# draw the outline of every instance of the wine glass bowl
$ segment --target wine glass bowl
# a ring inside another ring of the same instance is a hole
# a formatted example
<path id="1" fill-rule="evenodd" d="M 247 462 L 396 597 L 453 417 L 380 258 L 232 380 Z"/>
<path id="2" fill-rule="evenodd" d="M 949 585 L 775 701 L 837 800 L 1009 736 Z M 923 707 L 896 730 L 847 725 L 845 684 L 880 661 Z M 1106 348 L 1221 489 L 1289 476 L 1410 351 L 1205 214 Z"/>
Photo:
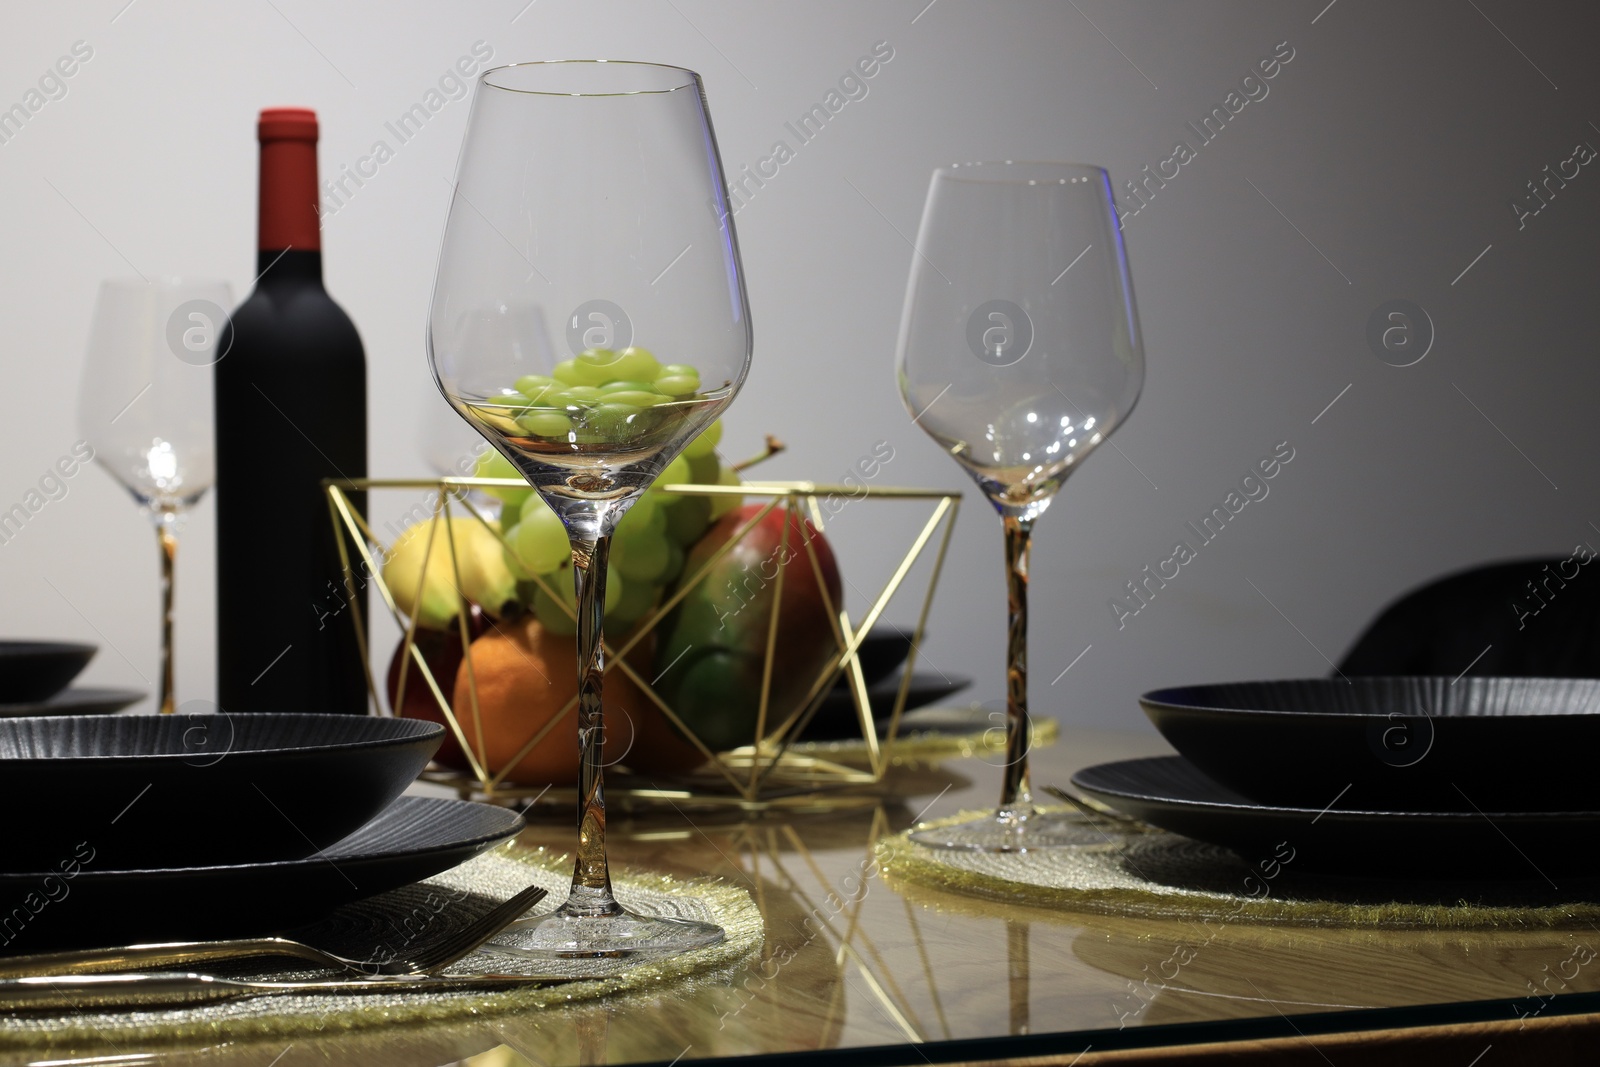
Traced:
<path id="1" fill-rule="evenodd" d="M 1132 290 L 1106 172 L 1098 167 L 1056 163 L 974 163 L 942 167 L 932 176 L 900 329 L 901 393 L 919 425 L 949 451 L 999 509 L 1037 518 L 1071 471 L 1129 415 L 1143 385 L 1143 356 Z"/>
<path id="2" fill-rule="evenodd" d="M 493 69 L 480 76 L 441 256 L 430 326 L 431 357 L 444 395 L 561 510 L 561 501 L 577 517 L 592 510 L 576 501 L 631 501 L 731 399 L 748 367 L 750 333 L 736 243 L 699 76 L 682 68 L 630 62 L 567 61 L 517 64 Z M 664 384 L 666 391 L 611 389 L 623 397 L 602 402 L 606 387 Z M 694 375 L 658 373 L 668 367 L 691 369 Z"/>
<path id="3" fill-rule="evenodd" d="M 215 481 L 210 364 L 231 298 L 227 283 L 135 279 L 104 280 L 96 301 L 78 407 L 79 430 L 94 446 L 98 462 L 144 507 L 156 514 L 190 508 Z"/>
<path id="4" fill-rule="evenodd" d="M 975 481 L 1004 520 L 1008 599 L 1007 754 L 1001 800 L 995 815 L 954 826 L 916 831 L 912 838 L 932 847 L 1009 851 L 1103 842 L 1106 835 L 1080 818 L 1041 815 L 1033 810 L 1027 768 L 1027 600 L 1032 526 L 1079 463 L 1127 419 L 1143 387 L 1144 359 L 1131 281 L 1108 175 L 1102 168 L 1066 163 L 1005 162 L 951 165 L 933 172 L 911 267 L 899 338 L 898 377 L 902 396 L 915 422 L 947 451 Z"/>
<path id="5" fill-rule="evenodd" d="M 729 403 L 748 372 L 751 336 L 737 247 L 716 145 L 699 76 L 682 68 L 634 62 L 557 61 L 506 65 L 480 74 L 463 146 L 430 310 L 429 359 L 439 388 L 455 410 L 514 465 L 561 520 L 570 544 L 577 598 L 580 764 L 579 846 L 570 898 L 556 912 L 519 926 L 501 941 L 537 954 L 603 956 L 681 951 L 719 941 L 723 931 L 710 924 L 632 915 L 611 894 L 604 842 L 602 673 L 604 593 L 611 535 L 617 523 L 663 470 Z"/>

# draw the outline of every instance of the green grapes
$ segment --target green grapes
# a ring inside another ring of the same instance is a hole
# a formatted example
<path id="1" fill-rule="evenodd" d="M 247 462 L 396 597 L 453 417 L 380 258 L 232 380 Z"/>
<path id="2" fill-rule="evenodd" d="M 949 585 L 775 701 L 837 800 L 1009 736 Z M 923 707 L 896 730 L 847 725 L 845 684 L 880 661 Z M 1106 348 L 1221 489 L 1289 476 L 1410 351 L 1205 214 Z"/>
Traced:
<path id="1" fill-rule="evenodd" d="M 549 375 L 525 375 L 515 380 L 515 389 L 505 389 L 478 404 L 479 416 L 491 425 L 514 434 L 517 430 L 545 441 L 575 444 L 613 444 L 644 441 L 667 421 L 689 417 L 690 408 L 679 406 L 704 400 L 698 369 L 688 364 L 661 365 L 650 351 L 635 346 L 618 351 L 594 348 L 556 364 Z M 697 456 L 712 453 L 720 430 L 714 430 L 708 440 L 697 446 Z"/>
<path id="2" fill-rule="evenodd" d="M 539 497 L 532 497 L 524 504 L 521 519 L 508 536 L 512 551 L 508 555 L 508 565 L 521 578 L 528 577 L 523 571 L 544 575 L 551 574 L 570 560 L 570 543 L 566 529 L 559 517 Z"/>
<path id="3" fill-rule="evenodd" d="M 667 406 L 700 399 L 700 371 L 690 364 L 661 364 L 649 350 L 630 346 L 621 350 L 589 349 L 555 365 L 549 374 L 524 374 L 508 388 L 482 402 L 484 419 L 494 425 L 551 441 L 610 442 L 649 432 L 678 411 Z M 716 450 L 722 435 L 721 421 L 712 421 L 660 473 L 651 489 L 637 498 L 617 526 L 612 541 L 605 610 L 610 621 L 625 629 L 646 616 L 683 570 L 686 548 L 701 537 L 712 521 L 736 507 L 740 498 L 657 492 L 663 486 L 694 484 L 740 484 L 736 472 L 722 468 Z M 506 563 L 519 582 L 519 597 L 547 629 L 562 636 L 574 634 L 571 553 L 566 528 L 544 500 L 530 489 L 488 489 L 505 503 L 502 518 Z M 495 451 L 480 459 L 476 472 L 481 477 L 518 477 L 512 464 Z M 537 576 L 561 595 L 554 598 L 531 580 Z"/>
<path id="4" fill-rule="evenodd" d="M 607 624 L 615 623 L 620 629 L 627 629 L 646 615 L 655 605 L 660 589 L 658 584 L 628 579 L 623 583 L 622 592 L 613 606 L 607 608 Z M 610 579 L 608 575 L 608 600 Z"/>
<path id="5" fill-rule="evenodd" d="M 555 411 L 528 411 L 515 419 L 518 426 L 527 432 L 536 436 L 555 438 L 565 436 L 573 429 L 572 421 L 565 415 Z"/>
<path id="6" fill-rule="evenodd" d="M 711 502 L 707 495 L 679 495 L 667 510 L 667 531 L 672 540 L 682 546 L 692 545 L 704 533 L 710 522 Z"/>
<path id="7" fill-rule="evenodd" d="M 559 387 L 557 381 L 552 377 L 537 375 L 530 375 L 519 378 L 515 383 L 515 389 L 529 399 L 530 403 L 536 404 L 541 402 L 548 394 Z"/>
<path id="8" fill-rule="evenodd" d="M 686 445 L 683 454 L 692 459 L 696 459 L 714 455 L 716 447 L 722 436 L 722 425 L 720 419 L 713 421 L 709 426 Z"/>
<path id="9" fill-rule="evenodd" d="M 616 356 L 609 369 L 614 380 L 629 379 L 643 381 L 654 381 L 662 371 L 660 364 L 648 350 L 638 347 L 628 347 Z"/>
<path id="10" fill-rule="evenodd" d="M 658 584 L 669 562 L 668 542 L 660 535 L 649 538 L 633 538 L 614 541 L 612 548 L 612 565 L 629 579 Z"/>
<path id="11" fill-rule="evenodd" d="M 687 483 L 691 476 L 689 461 L 685 456 L 679 455 L 662 470 L 655 480 L 654 487 L 671 486 Z"/>
<path id="12" fill-rule="evenodd" d="M 548 631 L 569 637 L 576 633 L 576 621 L 567 611 L 576 612 L 576 598 L 571 567 L 568 563 L 546 578 L 546 582 L 563 596 L 560 604 L 541 588 L 535 587 L 534 610 L 539 621 Z M 610 615 L 625 594 L 627 581 L 612 567 L 607 569 L 606 591 L 604 601 L 604 611 Z"/>
<path id="13" fill-rule="evenodd" d="M 717 494 L 711 497 L 710 518 L 713 522 L 739 507 L 743 501 L 743 496 L 734 494 Z M 730 468 L 722 468 L 715 483 L 727 486 L 736 486 L 742 484 L 739 472 Z"/>
<path id="14" fill-rule="evenodd" d="M 699 391 L 700 381 L 698 370 L 692 366 L 683 364 L 669 364 L 662 368 L 654 383 L 657 390 L 670 396 L 679 397 L 691 395 Z"/>
<path id="15" fill-rule="evenodd" d="M 490 448 L 478 458 L 473 475 L 480 478 L 513 479 L 522 480 L 523 476 L 502 454 Z M 509 511 L 521 506 L 533 493 L 532 487 L 518 488 L 487 487 L 483 491 L 505 503 Z"/>

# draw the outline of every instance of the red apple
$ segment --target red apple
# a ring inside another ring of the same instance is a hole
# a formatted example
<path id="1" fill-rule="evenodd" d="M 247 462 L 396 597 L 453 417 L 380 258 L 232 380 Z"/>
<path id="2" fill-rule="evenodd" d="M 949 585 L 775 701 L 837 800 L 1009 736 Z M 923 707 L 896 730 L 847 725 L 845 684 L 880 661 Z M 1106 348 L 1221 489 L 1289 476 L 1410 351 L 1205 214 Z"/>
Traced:
<path id="1" fill-rule="evenodd" d="M 838 610 L 843 590 L 834 554 L 820 531 L 797 513 L 791 516 L 779 503 L 724 555 L 661 624 L 655 668 L 661 681 L 655 687 L 690 728 L 715 751 L 753 743 L 773 604 L 780 572 L 783 577 L 766 724 L 769 729 L 795 712 L 837 647 L 828 605 Z M 689 551 L 680 580 L 687 581 L 766 505 L 753 502 L 724 515 Z M 810 561 L 813 552 L 822 577 L 821 586 Z"/>

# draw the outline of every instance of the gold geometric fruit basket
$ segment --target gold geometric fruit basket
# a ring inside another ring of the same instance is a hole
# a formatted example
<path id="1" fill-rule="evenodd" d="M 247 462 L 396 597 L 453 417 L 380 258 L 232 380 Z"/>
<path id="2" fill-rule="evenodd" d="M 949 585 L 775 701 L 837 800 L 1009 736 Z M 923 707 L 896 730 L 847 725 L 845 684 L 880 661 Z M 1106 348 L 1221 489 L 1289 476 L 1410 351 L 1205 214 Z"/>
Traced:
<path id="1" fill-rule="evenodd" d="M 761 508 L 691 574 L 686 566 L 674 590 L 616 641 L 605 641 L 605 671 L 622 673 L 704 759 L 696 770 L 672 776 L 630 774 L 625 757 L 606 770 L 607 803 L 625 810 L 663 805 L 800 811 L 833 809 L 855 796 L 868 803 L 889 769 L 929 611 L 959 507 L 960 494 L 928 490 L 773 481 L 725 485 L 667 484 L 654 491 L 713 497 L 731 495 L 762 500 Z M 820 531 L 824 528 L 825 503 L 844 499 L 852 509 L 921 502 L 931 506 L 881 590 L 857 620 L 830 594 L 811 537 L 802 538 L 805 564 L 797 552 L 776 569 L 753 743 L 721 752 L 706 743 L 627 658 L 686 596 L 709 577 L 717 563 L 775 509 L 784 509 L 782 541 L 785 553 L 798 516 Z M 494 534 L 506 551 L 515 551 L 495 521 L 471 498 L 470 490 L 527 489 L 523 482 L 494 478 L 446 478 L 435 480 L 329 480 L 325 485 L 357 631 L 364 636 L 359 592 L 370 584 L 403 633 L 399 683 L 391 691 L 406 695 L 406 675 L 413 670 L 425 685 L 469 766 L 463 771 L 432 767 L 423 778 L 455 789 L 462 797 L 505 803 L 570 801 L 576 789 L 512 783 L 506 777 L 558 724 L 577 714 L 576 694 L 553 717 L 530 726 L 522 749 L 491 774 L 478 715 L 478 684 L 468 655 L 459 670 L 468 672 L 468 707 L 454 707 L 416 642 L 421 597 L 411 612 L 403 612 L 382 573 L 391 549 L 352 503 L 350 494 L 386 490 L 433 491 L 421 582 L 433 557 L 431 538 L 445 537 L 450 551 L 439 554 L 450 570 L 450 586 L 461 599 L 454 618 L 463 648 L 472 643 L 456 541 L 459 517 L 468 516 Z M 813 579 L 832 628 L 833 650 L 790 714 L 769 716 L 774 647 L 780 642 L 785 578 L 792 559 L 799 573 L 788 581 Z M 932 561 L 899 686 L 882 739 L 875 722 L 857 649 L 895 597 L 903 592 L 912 569 L 931 547 Z M 841 677 L 845 678 L 864 741 L 864 758 L 845 764 L 795 750 L 795 742 Z M 366 647 L 361 649 L 375 715 L 393 715 L 389 685 L 374 677 Z M 543 575 L 533 575 L 540 590 L 571 612 L 570 597 L 561 597 Z"/>

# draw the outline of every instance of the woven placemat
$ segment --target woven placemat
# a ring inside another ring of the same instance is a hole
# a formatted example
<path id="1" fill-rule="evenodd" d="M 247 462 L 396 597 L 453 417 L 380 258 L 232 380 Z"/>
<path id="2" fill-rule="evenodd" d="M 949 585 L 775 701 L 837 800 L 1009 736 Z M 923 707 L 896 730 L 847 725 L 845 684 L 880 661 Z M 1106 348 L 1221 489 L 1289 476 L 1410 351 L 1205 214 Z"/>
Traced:
<path id="1" fill-rule="evenodd" d="M 433 994 L 277 995 L 184 1008 L 12 1014 L 0 1024 L 0 1047 L 145 1038 L 177 1042 L 216 1038 L 287 1037 L 532 1010 L 642 990 L 658 993 L 664 983 L 719 975 L 761 948 L 764 918 L 747 891 L 714 879 L 686 881 L 661 874 L 614 874 L 617 900 L 638 913 L 714 922 L 725 929 L 726 939 L 717 945 L 667 959 L 536 960 L 519 953 L 495 952 L 491 944 L 448 970 L 446 974 L 560 972 L 584 976 L 579 980 L 506 992 Z M 565 898 L 572 875 L 569 857 L 510 844 L 418 884 L 341 909 L 329 926 L 342 926 L 365 944 L 386 945 L 402 955 L 409 941 L 439 936 L 452 924 L 535 883 L 551 891 L 532 916 L 554 910 Z M 337 977 L 329 972 L 271 969 L 254 962 L 225 970 L 207 965 L 204 970 L 237 979 L 278 980 L 305 977 Z M 477 909 L 446 905 L 474 897 Z"/>
<path id="2" fill-rule="evenodd" d="M 1124 833 L 1111 830 L 1104 844 L 1003 854 L 928 848 L 909 840 L 909 831 L 879 841 L 877 857 L 886 878 L 1012 905 L 1130 916 L 1195 919 L 1222 918 L 1311 925 L 1377 926 L 1403 928 L 1555 928 L 1600 923 L 1600 879 L 1563 879 L 1559 889 L 1543 881 L 1428 882 L 1317 876 L 1295 871 L 1292 851 L 1250 865 L 1229 850 L 1163 831 Z M 920 824 L 916 829 L 949 825 L 984 814 L 969 812 Z"/>
<path id="3" fill-rule="evenodd" d="M 992 710 L 977 705 L 967 708 L 921 708 L 907 713 L 893 742 L 885 742 L 891 765 L 922 765 L 963 758 L 1003 757 L 1006 741 L 1003 721 Z M 854 765 L 868 764 L 872 755 L 865 741 L 858 737 L 832 740 L 795 741 L 788 751 Z M 1047 747 L 1057 742 L 1060 727 L 1055 719 L 1034 716 L 1031 720 L 1030 749 Z"/>

